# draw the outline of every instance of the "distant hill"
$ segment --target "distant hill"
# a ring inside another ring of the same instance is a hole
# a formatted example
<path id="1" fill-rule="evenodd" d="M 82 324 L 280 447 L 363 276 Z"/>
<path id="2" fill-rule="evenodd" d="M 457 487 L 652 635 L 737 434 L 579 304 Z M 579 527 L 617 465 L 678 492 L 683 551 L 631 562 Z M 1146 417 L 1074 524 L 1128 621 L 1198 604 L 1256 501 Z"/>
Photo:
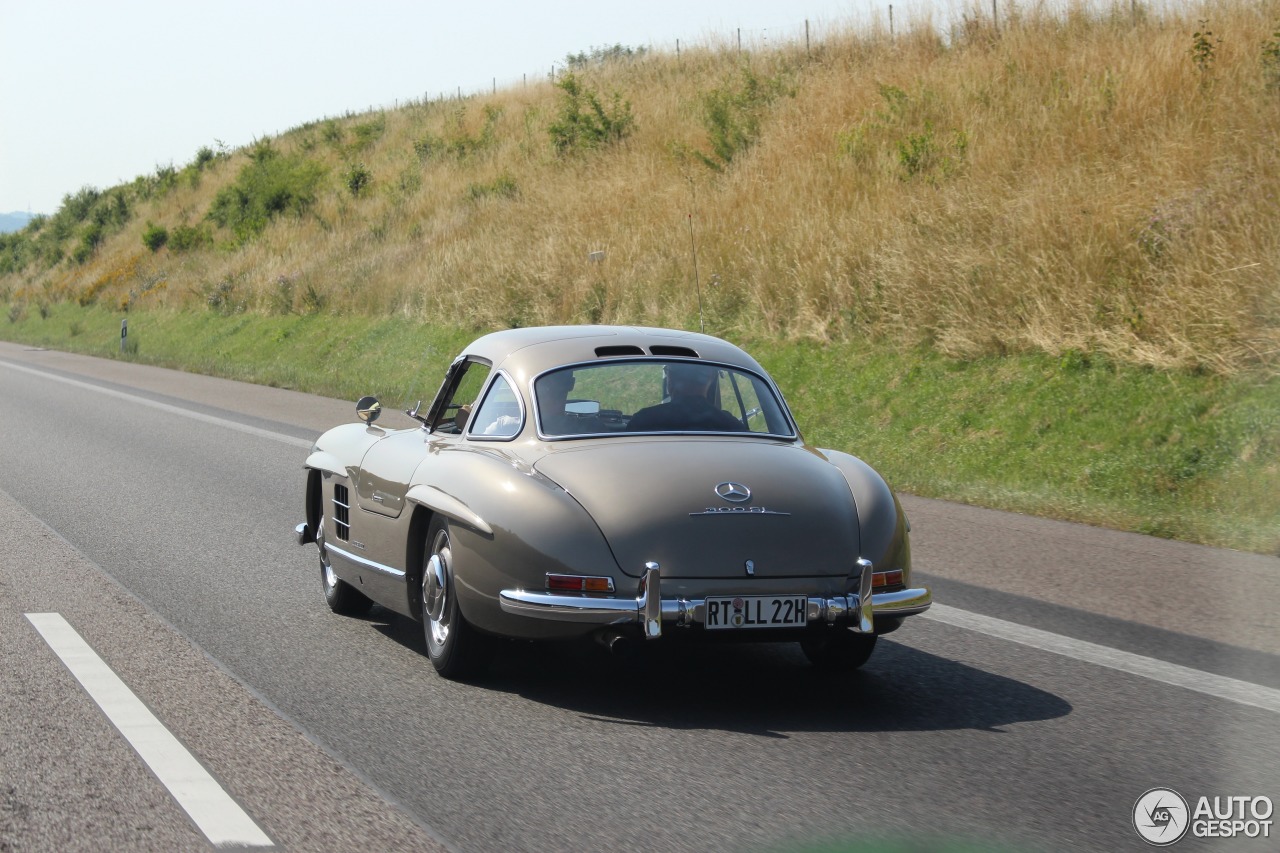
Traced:
<path id="1" fill-rule="evenodd" d="M 34 215 L 24 212 L 11 212 L 0 214 L 0 233 L 8 233 L 19 231 L 24 228 Z"/>

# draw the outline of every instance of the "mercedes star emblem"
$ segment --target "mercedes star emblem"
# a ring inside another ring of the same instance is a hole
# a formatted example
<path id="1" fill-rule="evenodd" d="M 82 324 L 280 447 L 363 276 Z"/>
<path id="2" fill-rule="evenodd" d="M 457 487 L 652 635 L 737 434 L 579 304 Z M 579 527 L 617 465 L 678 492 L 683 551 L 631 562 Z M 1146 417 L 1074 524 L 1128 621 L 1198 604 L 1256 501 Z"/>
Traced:
<path id="1" fill-rule="evenodd" d="M 739 503 L 747 501 L 751 498 L 751 490 L 746 486 L 739 483 L 731 482 L 722 482 L 715 487 L 715 493 L 724 500 L 735 503 Z"/>

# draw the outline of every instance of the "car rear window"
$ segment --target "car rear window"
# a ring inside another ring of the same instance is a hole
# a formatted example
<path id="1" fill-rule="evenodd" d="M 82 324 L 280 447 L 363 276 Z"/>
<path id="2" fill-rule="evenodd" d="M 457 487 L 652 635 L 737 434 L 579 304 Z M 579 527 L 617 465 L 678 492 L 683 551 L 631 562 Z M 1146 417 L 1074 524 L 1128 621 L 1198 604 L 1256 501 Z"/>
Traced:
<path id="1" fill-rule="evenodd" d="M 535 381 L 535 396 L 541 434 L 552 437 L 645 433 L 710 434 L 734 433 L 794 437 L 795 431 L 784 406 L 766 380 L 751 372 L 730 366 L 691 359 L 618 360 L 577 365 L 546 372 Z"/>

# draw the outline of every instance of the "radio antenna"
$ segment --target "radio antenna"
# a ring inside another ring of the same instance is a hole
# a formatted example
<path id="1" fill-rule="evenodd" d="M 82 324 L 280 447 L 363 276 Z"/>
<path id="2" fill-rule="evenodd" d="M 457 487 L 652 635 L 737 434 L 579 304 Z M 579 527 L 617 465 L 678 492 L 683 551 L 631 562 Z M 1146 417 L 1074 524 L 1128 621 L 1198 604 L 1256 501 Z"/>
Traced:
<path id="1" fill-rule="evenodd" d="M 700 332 L 705 333 L 705 327 L 703 317 L 703 306 L 699 275 L 698 271 L 696 243 L 694 236 L 692 213 L 688 214 L 688 221 L 696 288 L 698 300 Z"/>

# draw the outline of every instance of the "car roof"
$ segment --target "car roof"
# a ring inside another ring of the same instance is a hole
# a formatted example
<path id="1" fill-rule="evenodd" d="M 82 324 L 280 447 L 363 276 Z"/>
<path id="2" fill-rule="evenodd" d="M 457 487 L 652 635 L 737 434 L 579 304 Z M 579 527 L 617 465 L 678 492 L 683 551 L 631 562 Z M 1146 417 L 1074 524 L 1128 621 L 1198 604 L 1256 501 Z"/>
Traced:
<path id="1" fill-rule="evenodd" d="M 656 356 L 703 359 L 745 368 L 763 374 L 763 370 L 753 358 L 736 346 L 713 336 L 679 330 L 640 327 L 591 325 L 587 326 L 552 326 L 514 329 L 492 333 L 479 338 L 466 348 L 464 355 L 485 359 L 495 367 L 521 377 L 531 377 L 558 366 L 607 358 Z"/>

